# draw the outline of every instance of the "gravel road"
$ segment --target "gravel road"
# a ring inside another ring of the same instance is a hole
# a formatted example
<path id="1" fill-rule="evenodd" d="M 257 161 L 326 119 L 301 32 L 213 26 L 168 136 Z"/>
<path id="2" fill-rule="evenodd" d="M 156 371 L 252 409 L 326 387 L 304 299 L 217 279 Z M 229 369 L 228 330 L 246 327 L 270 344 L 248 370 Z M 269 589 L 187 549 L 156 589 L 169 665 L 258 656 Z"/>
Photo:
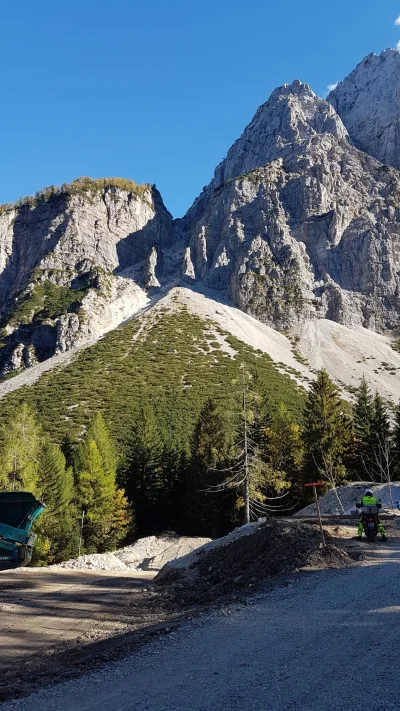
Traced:
<path id="1" fill-rule="evenodd" d="M 179 630 L 150 644 L 134 656 L 112 664 L 102 670 L 34 694 L 28 698 L 0 705 L 1 711 L 110 711 L 205 711 L 246 709 L 250 711 L 334 711 L 359 710 L 390 711 L 400 708 L 400 646 L 398 636 L 400 604 L 400 543 L 375 548 L 377 554 L 360 565 L 337 571 L 301 573 L 285 586 L 279 586 L 250 598 L 247 605 L 233 605 L 183 625 Z"/>

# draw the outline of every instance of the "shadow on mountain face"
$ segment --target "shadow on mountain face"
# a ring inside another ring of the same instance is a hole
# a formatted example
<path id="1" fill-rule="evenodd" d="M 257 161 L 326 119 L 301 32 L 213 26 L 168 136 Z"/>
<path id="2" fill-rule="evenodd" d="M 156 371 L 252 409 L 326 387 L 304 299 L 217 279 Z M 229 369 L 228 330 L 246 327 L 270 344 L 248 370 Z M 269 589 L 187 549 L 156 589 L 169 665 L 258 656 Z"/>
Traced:
<path id="1" fill-rule="evenodd" d="M 23 207 L 18 211 L 13 224 L 12 250 L 0 275 L 0 314 L 11 303 L 20 289 L 24 287 L 27 278 L 45 255 L 53 251 L 65 231 L 70 217 L 65 214 L 63 220 L 54 231 L 50 232 L 51 224 L 64 208 L 62 196 L 55 196 L 44 202 L 40 202 L 34 208 Z"/>
<path id="2" fill-rule="evenodd" d="M 149 220 L 141 230 L 131 233 L 124 238 L 120 240 L 116 246 L 119 265 L 114 273 L 118 273 L 121 270 L 134 266 L 147 258 L 152 248 L 155 247 L 158 253 L 164 248 L 172 245 L 174 241 L 174 233 L 172 217 L 163 204 L 160 196 L 157 190 L 153 186 L 152 191 L 153 203 L 155 207 L 155 214 L 153 218 Z"/>

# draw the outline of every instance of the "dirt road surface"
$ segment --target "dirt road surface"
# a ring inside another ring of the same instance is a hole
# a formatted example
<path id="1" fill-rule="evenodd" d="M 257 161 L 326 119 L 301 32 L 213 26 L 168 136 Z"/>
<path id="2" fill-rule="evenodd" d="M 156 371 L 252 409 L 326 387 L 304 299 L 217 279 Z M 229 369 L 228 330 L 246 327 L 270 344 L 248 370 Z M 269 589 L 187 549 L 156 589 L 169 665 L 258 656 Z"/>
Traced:
<path id="1" fill-rule="evenodd" d="M 365 559 L 359 564 L 341 570 L 302 573 L 271 589 L 248 598 L 247 603 L 226 606 L 200 618 L 185 623 L 168 635 L 151 642 L 134 655 L 106 666 L 102 670 L 35 693 L 29 697 L 0 705 L 1 711 L 110 711 L 215 711 L 234 711 L 245 708 L 251 711 L 347 711 L 365 711 L 365 707 L 380 711 L 393 711 L 399 707 L 400 687 L 400 646 L 398 642 L 400 603 L 400 544 L 398 540 L 372 549 L 365 545 Z"/>
<path id="2" fill-rule="evenodd" d="M 129 618 L 129 605 L 134 595 L 143 589 L 154 575 L 145 572 L 132 574 L 108 573 L 98 571 L 60 570 L 53 573 L 51 569 L 31 568 L 0 572 L 0 677 L 5 668 L 13 664 L 17 668 L 18 663 L 33 655 L 41 654 L 58 644 L 70 642 L 75 639 L 107 631 L 113 631 L 124 626 L 124 621 Z"/>

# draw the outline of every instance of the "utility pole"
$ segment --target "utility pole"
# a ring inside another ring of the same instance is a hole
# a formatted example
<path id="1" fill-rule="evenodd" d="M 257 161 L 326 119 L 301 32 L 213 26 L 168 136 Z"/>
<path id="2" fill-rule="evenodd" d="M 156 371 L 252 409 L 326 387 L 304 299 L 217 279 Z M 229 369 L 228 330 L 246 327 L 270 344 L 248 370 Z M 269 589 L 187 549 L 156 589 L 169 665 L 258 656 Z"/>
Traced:
<path id="1" fill-rule="evenodd" d="M 244 482 L 244 501 L 245 505 L 244 509 L 244 523 L 246 524 L 250 523 L 250 506 L 249 483 L 249 472 L 248 449 L 247 417 L 247 404 L 246 393 L 245 372 L 244 365 L 242 365 L 243 396 L 243 412 L 244 434 L 244 475 L 245 473 Z"/>
<path id="2" fill-rule="evenodd" d="M 16 479 L 17 461 L 17 454 L 15 449 L 14 451 L 14 459 L 13 474 L 12 491 L 16 490 L 15 489 Z"/>
<path id="3" fill-rule="evenodd" d="M 82 540 L 83 536 L 83 531 L 85 512 L 86 514 L 85 508 L 83 508 L 82 513 L 81 523 L 80 530 L 80 535 L 79 546 L 78 557 L 80 557 L 81 553 Z"/>

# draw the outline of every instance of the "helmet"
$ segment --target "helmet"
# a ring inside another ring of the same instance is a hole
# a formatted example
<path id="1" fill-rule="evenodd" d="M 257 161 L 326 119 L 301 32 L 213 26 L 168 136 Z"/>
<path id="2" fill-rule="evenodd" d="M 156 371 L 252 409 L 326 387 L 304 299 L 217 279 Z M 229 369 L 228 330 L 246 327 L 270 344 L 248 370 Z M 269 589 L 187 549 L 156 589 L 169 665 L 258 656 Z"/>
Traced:
<path id="1" fill-rule="evenodd" d="M 373 496 L 373 493 L 371 489 L 369 488 L 367 488 L 364 495 L 367 496 Z"/>

